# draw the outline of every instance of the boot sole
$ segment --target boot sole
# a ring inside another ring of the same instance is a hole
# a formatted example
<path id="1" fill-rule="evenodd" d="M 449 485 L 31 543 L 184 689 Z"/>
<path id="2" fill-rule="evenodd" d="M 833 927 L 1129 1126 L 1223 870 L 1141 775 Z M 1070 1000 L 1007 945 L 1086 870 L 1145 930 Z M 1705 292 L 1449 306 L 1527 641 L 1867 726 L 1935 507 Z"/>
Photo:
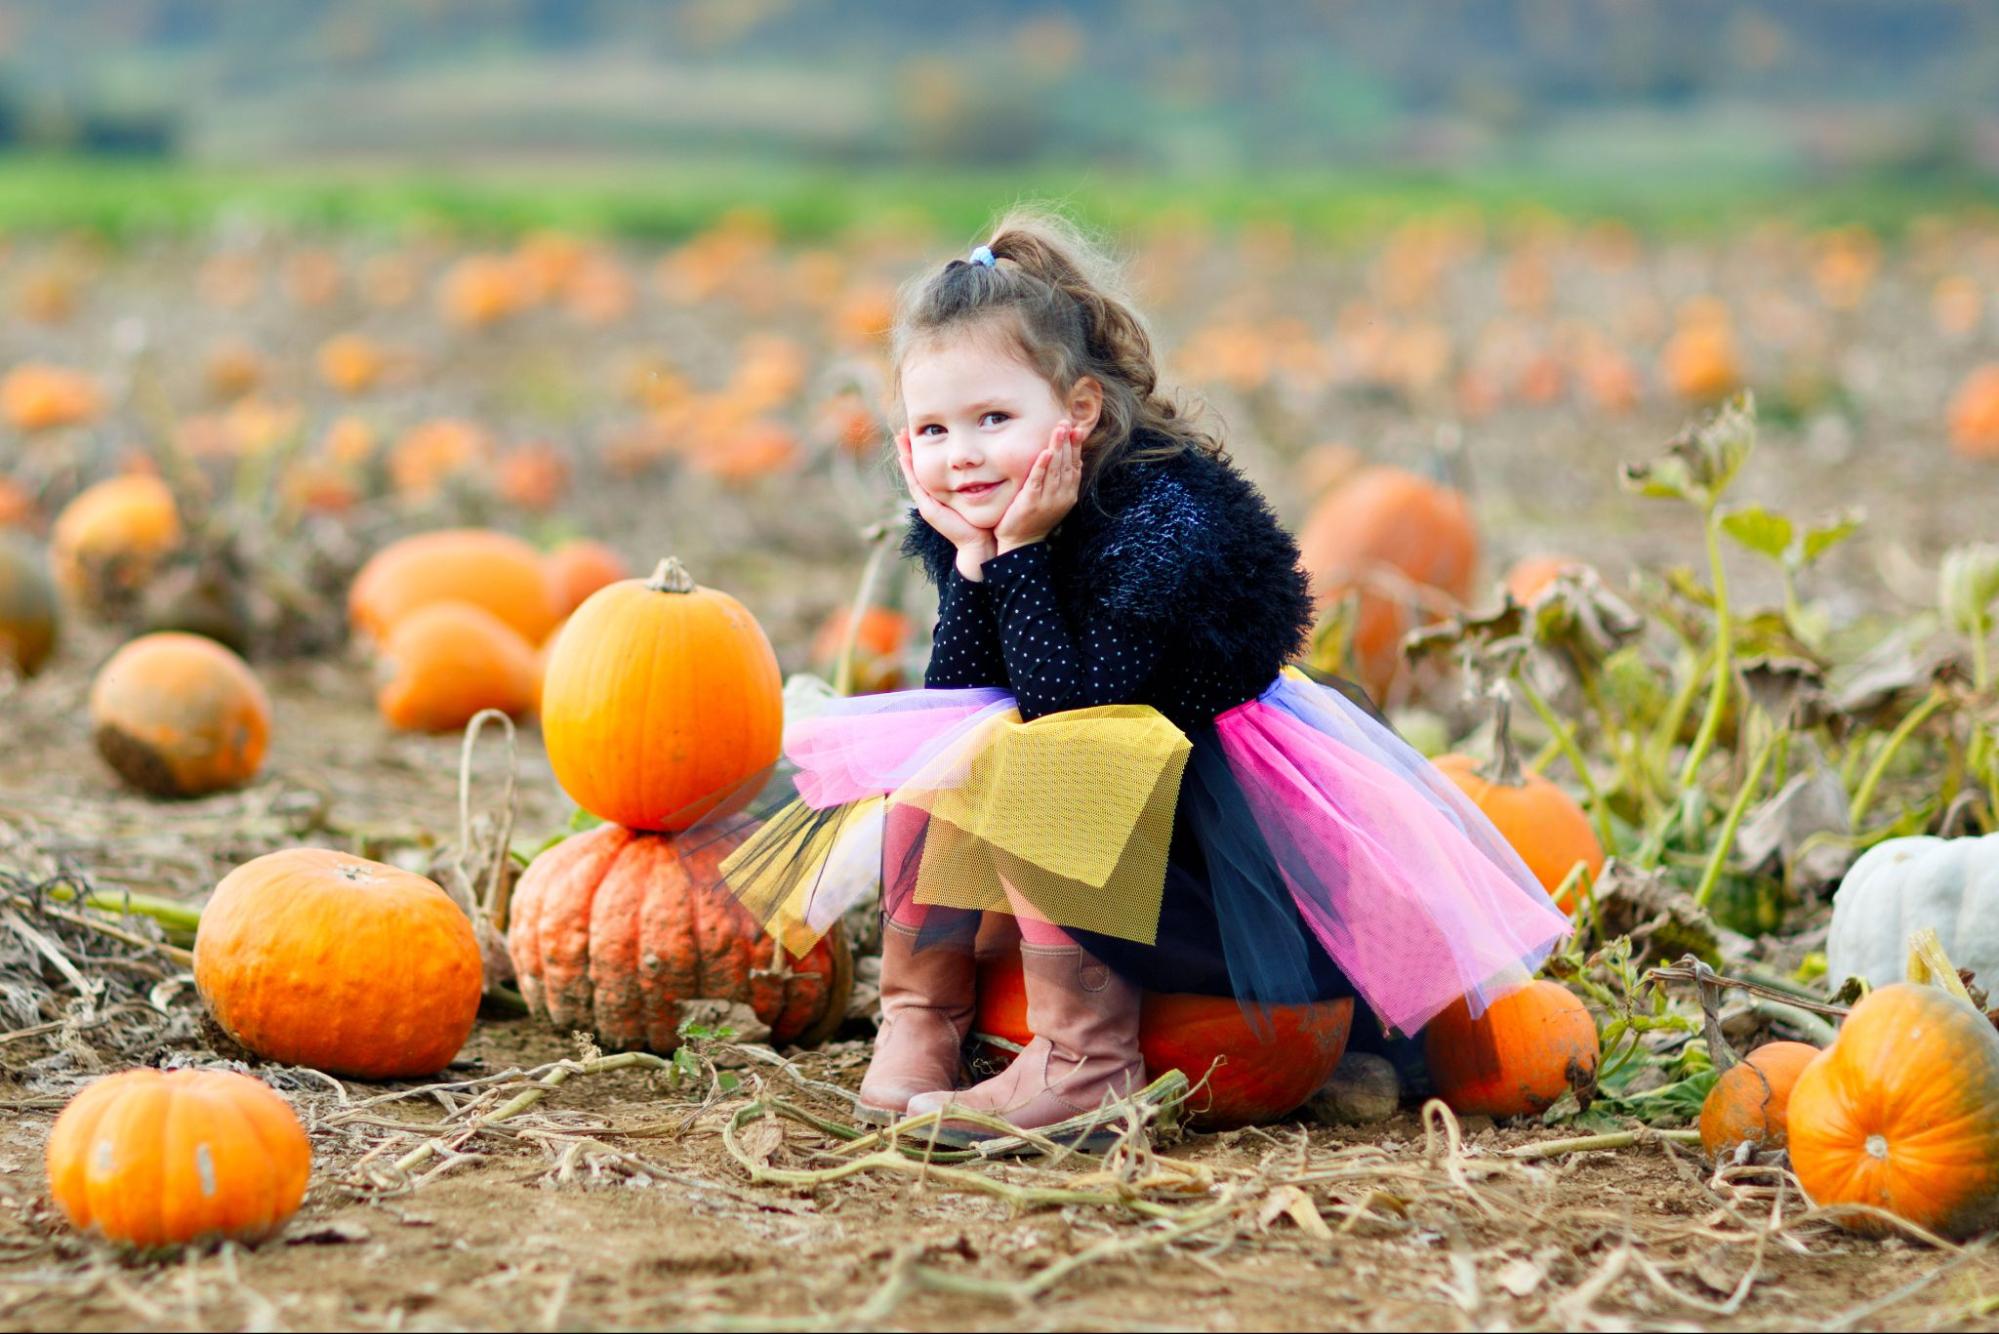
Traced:
<path id="1" fill-rule="evenodd" d="M 1121 1131 L 1115 1127 L 1098 1127 L 1093 1129 L 1052 1133 L 1044 1128 L 1028 1132 L 1058 1144 L 1084 1152 L 1100 1152 L 1108 1149 L 1117 1142 Z M 953 1130 L 948 1125 L 936 1127 L 935 1139 L 939 1146 L 957 1149 L 972 1149 L 983 1143 L 1008 1138 L 1005 1134 L 982 1130 Z M 1009 1157 L 1039 1152 L 1032 1143 L 1023 1143 L 1006 1151 Z M 914 1140 L 928 1140 L 931 1132 L 924 1130 L 911 1133 Z"/>

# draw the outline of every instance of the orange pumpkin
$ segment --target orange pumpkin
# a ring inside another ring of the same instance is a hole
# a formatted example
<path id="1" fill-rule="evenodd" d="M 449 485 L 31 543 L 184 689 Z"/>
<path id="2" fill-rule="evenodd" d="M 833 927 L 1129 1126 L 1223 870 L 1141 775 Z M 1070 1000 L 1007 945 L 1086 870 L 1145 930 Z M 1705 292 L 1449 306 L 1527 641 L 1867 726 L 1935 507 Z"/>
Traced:
<path id="1" fill-rule="evenodd" d="M 1703 1147 L 1717 1164 L 1731 1158 L 1744 1142 L 1772 1151 L 1785 1148 L 1788 1141 L 1788 1110 L 1792 1091 L 1801 1073 L 1819 1054 L 1819 1048 L 1799 1042 L 1773 1042 L 1764 1044 L 1721 1075 L 1703 1103 L 1698 1123 Z"/>
<path id="2" fill-rule="evenodd" d="M 40 554 L 26 540 L 0 531 L 0 665 L 29 677 L 38 671 L 53 650 L 57 629 L 56 595 Z"/>
<path id="3" fill-rule="evenodd" d="M 524 998 L 559 1029 L 586 1028 L 608 1047 L 669 1052 L 678 1045 L 682 1001 L 713 998 L 746 1003 L 771 1030 L 771 1042 L 813 1044 L 830 1036 L 844 1019 L 852 981 L 851 958 L 838 924 L 802 959 L 779 958 L 776 943 L 719 883 L 719 865 L 740 839 L 703 839 L 689 849 L 669 836 L 605 825 L 565 840 L 537 857 L 516 884 L 507 943 Z"/>
<path id="4" fill-rule="evenodd" d="M 909 617 L 894 609 L 872 606 L 864 609 L 854 647 L 853 694 L 898 690 L 903 686 L 902 658 L 913 632 Z M 851 605 L 842 605 L 829 614 L 815 635 L 811 655 L 814 671 L 830 680 L 836 675 L 851 620 Z"/>
<path id="5" fill-rule="evenodd" d="M 162 632 L 143 636 L 124 645 L 99 670 L 88 701 L 96 747 L 109 765 L 130 784 L 155 796 L 193 797 L 246 784 L 257 775 L 268 746 L 271 704 L 260 682 L 240 657 L 212 639 L 188 633 Z"/>
<path id="6" fill-rule="evenodd" d="M 501 497 L 514 506 L 538 513 L 550 510 L 563 498 L 569 488 L 569 468 L 566 458 L 553 446 L 546 443 L 528 443 L 511 449 L 499 459 L 496 478 L 496 487 Z"/>
<path id="7" fill-rule="evenodd" d="M 1542 980 L 1502 996 L 1474 1020 L 1462 999 L 1431 1021 L 1424 1031 L 1425 1056 L 1438 1094 L 1458 1113 L 1499 1117 L 1540 1114 L 1569 1089 L 1586 1090 L 1593 1086 L 1600 1054 L 1597 1028 L 1583 1003 L 1558 983 Z"/>
<path id="8" fill-rule="evenodd" d="M 55 1120 L 44 1154 L 51 1196 L 73 1226 L 119 1243 L 147 1250 L 220 1237 L 249 1244 L 275 1233 L 298 1208 L 308 1183 L 312 1149 L 291 1106 L 259 1080 L 230 1071 L 139 1068 L 97 1079 L 72 1098 Z"/>
<path id="9" fill-rule="evenodd" d="M 389 476 L 396 490 L 407 498 L 420 501 L 432 497 L 447 480 L 485 463 L 492 453 L 492 444 L 485 431 L 472 422 L 451 418 L 443 418 L 422 423 L 406 432 L 396 443 L 389 456 Z"/>
<path id="10" fill-rule="evenodd" d="M 548 586 L 540 555 L 529 543 L 510 535 L 485 529 L 448 529 L 419 534 L 393 542 L 370 559 L 356 577 L 349 594 L 349 622 L 359 632 L 381 643 L 409 612 L 434 602 L 455 601 L 478 605 L 497 616 L 531 644 L 540 642 L 561 617 Z"/>
<path id="11" fill-rule="evenodd" d="M 1683 323 L 1670 339 L 1663 353 L 1665 376 L 1676 393 L 1690 402 L 1704 404 L 1719 401 L 1741 385 L 1742 375 L 1731 327 L 1724 316 L 1704 315 Z"/>
<path id="12" fill-rule="evenodd" d="M 1142 999 L 1139 1045 L 1151 1078 L 1177 1067 L 1193 1082 L 1208 1081 L 1190 1105 L 1192 1122 L 1207 1130 L 1275 1121 L 1297 1108 L 1328 1080 L 1346 1049 L 1353 1012 L 1352 999 L 1269 1007 L 1267 1032 L 1253 1029 L 1235 998 L 1146 991 Z M 1027 1023 L 1024 978 L 1018 951 L 1005 951 L 980 960 L 976 1033 L 1023 1046 L 1034 1036 Z M 1001 1065 L 1012 1060 L 1008 1050 L 988 1045 L 984 1055 Z"/>
<path id="13" fill-rule="evenodd" d="M 460 730 L 480 710 L 491 707 L 516 716 L 532 711 L 538 698 L 541 677 L 536 648 L 489 611 L 473 604 L 447 601 L 426 604 L 398 620 L 383 649 L 383 683 L 376 694 L 379 712 L 394 728 L 436 732 Z"/>
<path id="14" fill-rule="evenodd" d="M 1563 573 L 1584 568 L 1584 563 L 1572 557 L 1558 554 L 1538 554 L 1522 558 L 1505 575 L 1504 585 L 1515 601 L 1525 606 L 1530 604 Z"/>
<path id="15" fill-rule="evenodd" d="M 0 475 L 0 528 L 39 529 L 39 515 L 34 493 L 23 483 Z"/>
<path id="16" fill-rule="evenodd" d="M 470 920 L 438 885 L 411 872 L 330 849 L 300 848 L 267 854 L 234 869 L 219 883 L 202 912 L 193 953 L 196 988 L 215 1019 L 232 1038 L 264 1059 L 364 1078 L 413 1078 L 436 1074 L 456 1055 L 471 1033 L 483 986 L 483 965 Z"/>
<path id="17" fill-rule="evenodd" d="M 365 335 L 349 333 L 332 337 L 321 345 L 316 354 L 316 367 L 323 382 L 342 394 L 353 395 L 364 393 L 379 382 L 388 365 L 388 357 L 379 345 Z"/>
<path id="18" fill-rule="evenodd" d="M 450 323 L 465 328 L 484 328 L 509 318 L 528 304 L 531 295 L 520 271 L 510 257 L 497 255 L 471 255 L 460 260 L 446 273 L 439 286 L 438 297 L 441 312 Z"/>
<path id="19" fill-rule="evenodd" d="M 1487 773 L 1475 758 L 1462 752 L 1439 756 L 1433 763 L 1483 811 L 1552 896 L 1579 861 L 1583 863 L 1592 882 L 1601 871 L 1606 856 L 1590 820 L 1576 800 L 1550 779 L 1514 765 L 1512 774 Z M 1574 912 L 1574 891 L 1557 902 L 1564 912 Z"/>
<path id="20" fill-rule="evenodd" d="M 1949 430 L 1954 449 L 1962 456 L 1969 458 L 1999 458 L 1999 362 L 1979 367 L 1968 376 L 1953 397 L 1949 410 Z"/>
<path id="21" fill-rule="evenodd" d="M 78 494 L 59 514 L 51 534 L 51 563 L 59 589 L 85 606 L 101 608 L 139 590 L 163 559 L 182 544 L 182 527 L 172 491 L 157 476 L 127 473 L 98 483 Z"/>
<path id="22" fill-rule="evenodd" d="M 600 588 L 630 577 L 630 571 L 622 557 L 604 543 L 587 539 L 579 539 L 562 543 L 553 549 L 545 559 L 545 567 L 558 613 L 565 617 Z"/>
<path id="23" fill-rule="evenodd" d="M 782 683 L 774 651 L 754 617 L 732 595 L 697 586 L 677 561 L 668 559 L 646 580 L 624 580 L 596 592 L 575 611 L 551 648 L 541 700 L 542 727 L 550 764 L 561 786 L 578 805 L 603 819 L 636 829 L 681 831 L 704 816 L 738 810 L 754 796 L 759 779 L 778 758 L 782 727 Z"/>
<path id="24" fill-rule="evenodd" d="M 96 417 L 101 407 L 96 383 L 83 373 L 56 366 L 24 362 L 0 378 L 0 412 L 15 429 L 27 433 L 86 423 Z"/>
<path id="25" fill-rule="evenodd" d="M 1932 985 L 1897 983 L 1877 988 L 1859 1002 L 1844 1021 L 1835 1040 L 1796 1080 L 1789 1103 L 1789 1147 L 1793 1167 L 1808 1196 L 1818 1205 L 1861 1204 L 1875 1206 L 1945 1236 L 1964 1237 L 1999 1223 L 1999 1031 L 1969 1004 Z M 1841 1223 L 1862 1233 L 1885 1233 L 1888 1225 L 1871 1218 L 1847 1218 Z"/>
<path id="26" fill-rule="evenodd" d="M 1442 616 L 1398 591 L 1399 583 L 1412 583 L 1445 603 L 1460 604 L 1469 599 L 1480 547 L 1470 509 L 1462 493 L 1395 467 L 1370 467 L 1329 493 L 1314 509 L 1298 540 L 1306 569 L 1312 574 L 1315 594 L 1322 608 L 1356 586 L 1361 589 L 1359 624 L 1353 637 L 1358 676 L 1372 697 L 1384 698 L 1403 670 L 1399 643 L 1407 632 Z"/>
<path id="27" fill-rule="evenodd" d="M 240 341 L 230 340 L 218 344 L 210 349 L 204 371 L 204 378 L 209 394 L 219 400 L 232 400 L 251 393 L 263 383 L 267 373 L 262 359 L 252 347 Z"/>

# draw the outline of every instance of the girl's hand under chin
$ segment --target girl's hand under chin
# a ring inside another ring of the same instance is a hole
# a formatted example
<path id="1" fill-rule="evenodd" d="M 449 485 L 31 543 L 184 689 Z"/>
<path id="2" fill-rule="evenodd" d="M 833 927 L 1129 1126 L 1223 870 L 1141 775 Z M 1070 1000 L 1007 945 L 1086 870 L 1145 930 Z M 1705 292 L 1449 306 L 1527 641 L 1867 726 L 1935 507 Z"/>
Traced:
<path id="1" fill-rule="evenodd" d="M 1079 497 L 1081 469 L 1080 448 L 1071 422 L 1065 420 L 1055 427 L 1050 445 L 1042 451 L 993 531 L 998 555 L 1044 539 L 1074 507 Z"/>
<path id="2" fill-rule="evenodd" d="M 912 500 L 922 518 L 957 548 L 957 568 L 962 576 L 971 582 L 982 582 L 980 566 L 997 553 L 995 530 L 977 527 L 927 490 L 918 480 L 914 472 L 910 442 L 907 430 L 896 432 L 899 465 Z"/>

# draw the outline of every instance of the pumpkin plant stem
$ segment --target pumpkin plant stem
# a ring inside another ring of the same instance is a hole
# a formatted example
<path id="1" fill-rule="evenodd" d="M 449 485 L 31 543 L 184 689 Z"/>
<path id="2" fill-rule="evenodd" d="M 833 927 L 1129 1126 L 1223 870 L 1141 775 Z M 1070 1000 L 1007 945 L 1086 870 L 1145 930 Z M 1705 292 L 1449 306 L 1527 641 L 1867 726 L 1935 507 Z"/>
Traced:
<path id="1" fill-rule="evenodd" d="M 467 1129 L 476 1130 L 503 1122 L 529 1109 L 569 1079 L 572 1074 L 594 1074 L 635 1066 L 661 1070 L 671 1068 L 671 1061 L 647 1053 L 627 1052 L 561 1065 L 500 1107 L 473 1120 Z M 427 1140 L 395 1163 L 397 1170 L 408 1173 L 435 1156 L 439 1150 L 439 1141 Z"/>
<path id="2" fill-rule="evenodd" d="M 872 547 L 854 598 L 844 630 L 833 684 L 836 695 L 845 696 L 853 694 L 854 660 L 864 615 L 872 604 L 875 586 L 890 548 L 889 538 L 894 530 L 890 523 L 877 523 L 864 530 L 863 537 Z"/>
<path id="3" fill-rule="evenodd" d="M 1672 748 L 1710 661 L 1706 652 L 1692 658 L 1688 672 L 1660 720 L 1645 750 L 1646 763 L 1643 767 L 1648 805 L 1651 797 L 1657 794 L 1671 795 L 1666 773 Z"/>
<path id="4" fill-rule="evenodd" d="M 1908 737 L 1944 703 L 1946 696 L 1941 688 L 1933 686 L 1929 694 L 1892 732 L 1880 753 L 1875 757 L 1851 803 L 1849 813 L 1849 826 L 1858 830 L 1873 799 L 1875 791 L 1894 757 Z"/>
<path id="5" fill-rule="evenodd" d="M 1592 820 L 1605 851 L 1613 850 L 1614 844 L 1606 801 L 1569 729 L 1536 690 L 1524 677 L 1516 676 L 1515 681 L 1524 697 L 1551 733 L 1553 740 L 1558 743 L 1586 792 Z"/>
<path id="6" fill-rule="evenodd" d="M 1639 1127 L 1631 1130 L 1536 1143 L 1504 1151 L 1504 1157 L 1520 1160 L 1533 1160 L 1582 1152 L 1625 1148 L 1662 1141 L 1695 1146 L 1701 1142 L 1699 1130 L 1662 1130 L 1649 1127 Z"/>
<path id="7" fill-rule="evenodd" d="M 190 940 L 200 925 L 200 909 L 176 900 L 134 893 L 97 890 L 81 890 L 69 884 L 58 884 L 47 889 L 47 897 L 58 902 L 78 902 L 88 907 L 116 914 L 129 913 L 150 918 L 161 925 L 170 936 Z"/>
<path id="8" fill-rule="evenodd" d="M 1716 607 L 1716 639 L 1711 692 L 1700 729 L 1681 769 L 1678 786 L 1683 790 L 1692 786 L 1697 779 L 1701 762 L 1706 758 L 1718 733 L 1727 698 L 1731 671 L 1732 623 L 1729 611 L 1725 576 L 1713 506 L 1706 511 L 1704 526 Z"/>
<path id="9" fill-rule="evenodd" d="M 1750 770 L 1730 807 L 1709 858 L 1695 896 L 1696 903 L 1703 908 L 1708 904 L 1719 882 L 1723 866 L 1730 851 L 1739 825 L 1753 796 L 1760 787 L 1763 774 L 1775 751 L 1778 733 L 1774 733 L 1759 746 Z"/>

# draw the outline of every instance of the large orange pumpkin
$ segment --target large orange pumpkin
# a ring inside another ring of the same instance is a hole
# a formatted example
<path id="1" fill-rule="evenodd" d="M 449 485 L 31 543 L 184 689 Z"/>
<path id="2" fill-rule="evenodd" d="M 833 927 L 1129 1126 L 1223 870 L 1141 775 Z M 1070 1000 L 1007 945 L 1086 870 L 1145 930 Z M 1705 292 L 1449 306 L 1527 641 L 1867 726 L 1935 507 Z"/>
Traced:
<path id="1" fill-rule="evenodd" d="M 1439 756 L 1433 763 L 1483 811 L 1552 896 L 1579 861 L 1584 864 L 1592 881 L 1601 871 L 1606 855 L 1587 816 L 1575 799 L 1550 779 L 1514 765 L 1510 783 L 1505 773 L 1487 774 L 1475 758 L 1462 752 Z M 1557 902 L 1566 913 L 1574 910 L 1576 895 L 1574 890 Z"/>
<path id="2" fill-rule="evenodd" d="M 133 786 L 157 796 L 195 796 L 240 786 L 252 780 L 260 770 L 270 737 L 270 702 L 261 684 L 246 663 L 228 648 L 201 635 L 160 631 L 124 644 L 101 668 L 93 684 L 89 705 L 96 747 L 109 765 Z"/>
<path id="3" fill-rule="evenodd" d="M 396 867 L 328 849 L 302 848 L 267 854 L 236 868 L 219 883 L 202 912 L 194 949 L 195 986 L 216 1020 L 234 1040 L 265 1059 L 364 1078 L 409 1078 L 433 1075 L 451 1061 L 470 1035 L 483 989 L 483 964 L 472 926 L 462 910 L 433 881 Z"/>
<path id="4" fill-rule="evenodd" d="M 134 473 L 101 481 L 78 494 L 59 514 L 51 534 L 51 562 L 58 587 L 68 596 L 89 607 L 100 607 L 136 591 L 145 583 L 163 558 L 181 545 L 182 529 L 175 500 L 167 485 L 156 476 Z"/>
<path id="5" fill-rule="evenodd" d="M 33 675 L 47 659 L 54 647 L 57 628 L 56 595 L 39 552 L 25 539 L 0 531 L 0 664 L 25 676 Z"/>
<path id="6" fill-rule="evenodd" d="M 384 643 L 398 621 L 420 606 L 451 600 L 480 606 L 504 621 L 531 644 L 539 644 L 560 619 L 539 554 L 529 543 L 507 534 L 483 529 L 451 529 L 418 534 L 389 544 L 366 563 L 349 590 L 349 619 L 355 630 Z"/>
<path id="7" fill-rule="evenodd" d="M 770 1030 L 773 1043 L 816 1043 L 831 1035 L 844 1019 L 852 981 L 852 960 L 838 924 L 801 960 L 791 960 L 719 883 L 719 864 L 740 840 L 708 838 L 688 849 L 670 836 L 605 825 L 566 840 L 538 856 L 515 886 L 507 942 L 521 988 L 531 1007 L 560 1029 L 587 1029 L 608 1047 L 669 1052 L 678 1045 L 683 1001 L 708 998 L 746 1003 Z"/>
<path id="8" fill-rule="evenodd" d="M 1459 1114 L 1482 1114 L 1497 1117 L 1540 1114 L 1567 1090 L 1592 1088 L 1601 1051 L 1595 1024 L 1582 1002 L 1558 983 L 1542 980 L 1504 995 L 1475 1020 L 1462 999 L 1434 1019 L 1424 1030 L 1425 1055 L 1438 1094 Z"/>
<path id="9" fill-rule="evenodd" d="M 1189 1104 L 1191 1121 L 1204 1129 L 1222 1129 L 1277 1120 L 1297 1108 L 1328 1080 L 1346 1049 L 1353 1013 L 1352 999 L 1269 1007 L 1267 1032 L 1253 1029 L 1235 998 L 1147 991 L 1142 998 L 1139 1044 L 1150 1077 L 1178 1068 L 1194 1083 L 1206 1078 L 1206 1086 Z M 1008 951 L 980 960 L 976 1033 L 1023 1046 L 1034 1037 L 1027 1023 L 1024 977 L 1018 951 Z M 1011 1060 L 1011 1052 L 988 1044 L 984 1054 L 1001 1064 Z"/>
<path id="10" fill-rule="evenodd" d="M 436 602 L 419 607 L 397 622 L 382 652 L 385 680 L 376 694 L 379 712 L 393 726 L 407 731 L 457 731 L 482 709 L 495 708 L 515 717 L 533 711 L 540 691 L 541 669 L 536 647 L 483 607 L 457 602 Z"/>
<path id="11" fill-rule="evenodd" d="M 1298 540 L 1320 606 L 1338 600 L 1350 589 L 1360 587 L 1360 614 L 1353 645 L 1358 675 L 1371 696 L 1383 699 L 1402 670 L 1400 643 L 1405 633 L 1442 615 L 1395 591 L 1395 581 L 1407 581 L 1450 604 L 1469 599 L 1480 547 L 1470 509 L 1463 494 L 1415 474 L 1394 468 L 1371 466 L 1331 492 L 1314 509 Z"/>
<path id="12" fill-rule="evenodd" d="M 586 538 L 563 542 L 548 553 L 545 566 L 556 608 L 561 616 L 566 617 L 599 589 L 629 577 L 630 571 L 622 557 L 603 543 Z"/>
<path id="13" fill-rule="evenodd" d="M 1791 1093 L 1788 1118 L 1791 1162 L 1806 1192 L 1817 1205 L 1871 1204 L 1945 1236 L 1963 1237 L 1999 1223 L 1999 1031 L 1971 1005 L 1935 986 L 1896 982 L 1876 989 L 1852 1009 L 1833 1043 L 1804 1070 Z M 1876 1233 L 1888 1230 L 1878 1219 L 1842 1219 L 1855 1231 Z"/>
<path id="14" fill-rule="evenodd" d="M 54 1124 L 44 1152 L 51 1195 L 73 1226 L 124 1244 L 148 1250 L 218 1237 L 251 1244 L 274 1233 L 299 1207 L 309 1179 L 311 1152 L 306 1134 L 289 1105 L 261 1081 L 236 1072 L 208 1070 L 163 1071 L 142 1068 L 125 1071 L 94 1081 L 68 1102 Z"/>
<path id="15" fill-rule="evenodd" d="M 669 559 L 648 580 L 624 580 L 596 592 L 573 613 L 549 652 L 540 708 L 549 762 L 561 786 L 578 805 L 603 819 L 635 829 L 681 831 L 703 816 L 739 809 L 755 795 L 758 777 L 778 759 L 782 727 L 782 683 L 774 651 L 754 617 L 727 593 L 697 586 L 677 562 Z"/>
<path id="16" fill-rule="evenodd" d="M 1769 1150 L 1783 1149 L 1788 1143 L 1788 1110 L 1792 1092 L 1802 1071 L 1819 1055 L 1819 1048 L 1800 1042 L 1773 1042 L 1764 1044 L 1721 1075 L 1703 1103 L 1698 1125 L 1703 1146 L 1711 1159 L 1719 1163 L 1731 1157 L 1744 1142 Z"/>

